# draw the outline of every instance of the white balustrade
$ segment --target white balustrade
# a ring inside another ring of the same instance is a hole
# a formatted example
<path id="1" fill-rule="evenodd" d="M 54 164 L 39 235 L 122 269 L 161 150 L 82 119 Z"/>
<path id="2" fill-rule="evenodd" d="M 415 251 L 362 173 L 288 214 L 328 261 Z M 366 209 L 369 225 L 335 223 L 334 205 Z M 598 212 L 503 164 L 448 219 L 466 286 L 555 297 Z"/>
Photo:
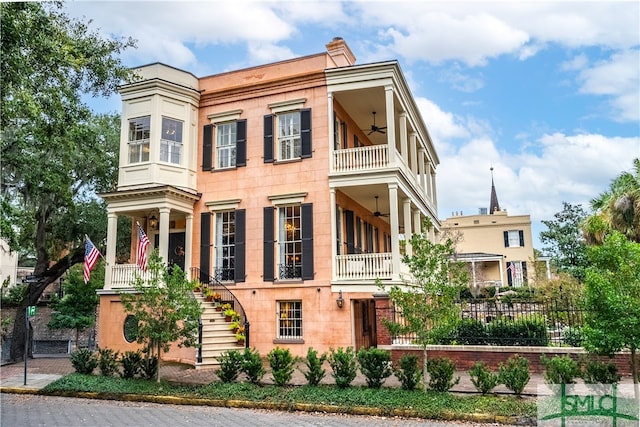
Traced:
<path id="1" fill-rule="evenodd" d="M 365 254 L 358 254 L 338 255 L 336 264 L 337 266 L 337 273 L 336 275 L 338 280 L 364 280 L 387 279 L 391 279 L 393 272 L 392 253 L 367 253 Z"/>

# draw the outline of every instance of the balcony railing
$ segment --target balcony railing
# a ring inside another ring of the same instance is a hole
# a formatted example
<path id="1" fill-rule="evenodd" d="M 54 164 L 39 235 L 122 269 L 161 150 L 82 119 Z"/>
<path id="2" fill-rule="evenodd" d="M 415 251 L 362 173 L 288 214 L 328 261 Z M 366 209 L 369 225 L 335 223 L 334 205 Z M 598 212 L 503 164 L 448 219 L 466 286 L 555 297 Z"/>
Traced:
<path id="1" fill-rule="evenodd" d="M 369 170 L 384 168 L 389 165 L 389 153 L 387 145 L 375 145 L 369 146 L 337 150 L 333 151 L 333 161 L 332 168 L 334 172 L 345 172 Z"/>
<path id="2" fill-rule="evenodd" d="M 358 254 L 338 255 L 336 258 L 337 270 L 336 275 L 338 280 L 364 280 L 387 279 L 391 279 L 393 274 L 392 253 L 368 253 L 366 254 Z"/>
<path id="3" fill-rule="evenodd" d="M 137 264 L 118 264 L 111 266 L 111 288 L 124 288 L 131 287 L 131 285 L 137 276 L 141 277 L 146 283 L 150 277 L 149 271 L 145 272 L 141 271 Z"/>

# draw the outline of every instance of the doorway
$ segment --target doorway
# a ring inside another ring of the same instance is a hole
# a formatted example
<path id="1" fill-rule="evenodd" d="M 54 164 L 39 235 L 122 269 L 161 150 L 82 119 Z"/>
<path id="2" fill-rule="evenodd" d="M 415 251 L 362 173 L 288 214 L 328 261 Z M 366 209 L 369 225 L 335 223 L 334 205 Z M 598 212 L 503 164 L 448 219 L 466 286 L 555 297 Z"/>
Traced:
<path id="1" fill-rule="evenodd" d="M 356 352 L 361 348 L 369 349 L 368 348 L 377 346 L 377 336 L 375 312 L 375 304 L 373 299 L 361 299 L 353 301 L 354 317 L 355 347 Z"/>

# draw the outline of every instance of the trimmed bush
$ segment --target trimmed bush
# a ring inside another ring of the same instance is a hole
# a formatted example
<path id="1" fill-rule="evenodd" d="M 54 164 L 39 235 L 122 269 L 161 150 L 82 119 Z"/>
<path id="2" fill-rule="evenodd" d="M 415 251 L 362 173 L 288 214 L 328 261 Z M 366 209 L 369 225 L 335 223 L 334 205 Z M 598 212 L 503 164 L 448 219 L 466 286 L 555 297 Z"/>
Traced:
<path id="1" fill-rule="evenodd" d="M 528 383 L 530 379 L 529 366 L 529 360 L 517 354 L 512 356 L 504 363 L 499 363 L 498 381 L 512 391 L 518 396 L 520 396 L 525 387 Z"/>
<path id="2" fill-rule="evenodd" d="M 301 371 L 310 386 L 317 386 L 320 382 L 326 375 L 326 371 L 322 367 L 327 358 L 326 353 L 322 353 L 318 358 L 318 352 L 311 347 L 309 347 L 307 352 L 307 356 L 302 360 L 307 368 L 307 372 Z"/>
<path id="3" fill-rule="evenodd" d="M 477 361 L 469 372 L 470 378 L 472 383 L 479 392 L 483 395 L 485 395 L 496 387 L 499 383 L 498 374 L 491 372 L 490 368 L 482 361 Z"/>
<path id="4" fill-rule="evenodd" d="M 121 378 L 131 379 L 136 377 L 141 372 L 142 366 L 142 355 L 140 351 L 127 351 L 121 356 L 120 363 L 122 367 L 122 371 L 120 374 Z"/>
<path id="5" fill-rule="evenodd" d="M 427 370 L 429 374 L 429 389 L 441 392 L 445 392 L 449 390 L 460 381 L 460 377 L 457 377 L 454 381 L 453 378 L 455 371 L 455 363 L 450 359 L 445 357 L 443 358 L 435 358 L 427 361 Z"/>
<path id="6" fill-rule="evenodd" d="M 399 360 L 399 366 L 394 367 L 394 375 L 400 380 L 402 389 L 407 390 L 414 390 L 420 386 L 422 378 L 422 370 L 419 365 L 419 360 L 417 356 L 413 355 L 403 355 Z"/>
<path id="7" fill-rule="evenodd" d="M 483 345 L 487 343 L 487 331 L 485 325 L 481 322 L 475 319 L 466 318 L 461 320 L 457 327 L 454 339 L 456 344 L 461 345 Z"/>
<path id="8" fill-rule="evenodd" d="M 580 376 L 580 369 L 579 364 L 568 355 L 560 356 L 555 356 L 550 359 L 543 354 L 540 359 L 545 368 L 544 377 L 546 384 L 574 384 L 576 378 Z"/>
<path id="9" fill-rule="evenodd" d="M 545 319 L 541 316 L 531 315 L 520 317 L 514 320 L 508 319 L 498 319 L 493 321 L 487 326 L 488 344 L 498 345 L 529 346 L 548 346 L 549 340 Z"/>
<path id="10" fill-rule="evenodd" d="M 94 352 L 87 349 L 79 349 L 71 353 L 71 361 L 72 365 L 76 371 L 78 373 L 87 375 L 91 375 L 96 367 L 98 366 L 98 359 Z"/>
<path id="11" fill-rule="evenodd" d="M 267 358 L 270 364 L 275 385 L 284 386 L 291 380 L 294 370 L 294 366 L 298 358 L 293 357 L 289 349 L 284 349 L 277 347 L 267 354 Z"/>
<path id="12" fill-rule="evenodd" d="M 218 360 L 220 363 L 220 368 L 215 371 L 216 374 L 223 383 L 230 383 L 236 380 L 241 372 L 244 358 L 242 354 L 237 350 L 229 350 L 222 353 Z"/>
<path id="13" fill-rule="evenodd" d="M 112 376 L 118 372 L 118 360 L 119 352 L 112 349 L 106 348 L 98 348 L 99 362 L 98 366 L 102 376 Z"/>
<path id="14" fill-rule="evenodd" d="M 563 343 L 573 347 L 581 347 L 584 339 L 584 336 L 580 327 L 569 327 L 563 331 L 562 335 L 562 339 Z"/>
<path id="15" fill-rule="evenodd" d="M 243 355 L 242 370 L 246 375 L 249 381 L 253 384 L 259 384 L 262 378 L 266 372 L 263 366 L 262 360 L 258 351 L 254 349 L 245 348 Z"/>
<path id="16" fill-rule="evenodd" d="M 351 383 L 355 378 L 357 373 L 357 367 L 356 356 L 353 347 L 347 347 L 346 350 L 341 347 L 337 349 L 330 348 L 330 352 L 328 359 L 329 364 L 333 371 L 332 375 L 337 386 L 342 389 L 349 387 Z"/>
<path id="17" fill-rule="evenodd" d="M 383 350 L 375 347 L 371 347 L 368 349 L 361 348 L 356 355 L 361 373 L 366 377 L 366 381 L 369 388 L 379 389 L 387 378 L 392 375 L 392 370 L 391 355 L 389 351 Z"/>
<path id="18" fill-rule="evenodd" d="M 586 361 L 584 368 L 580 376 L 586 384 L 617 384 L 622 377 L 618 372 L 617 366 L 613 362 L 605 363 L 599 360 L 591 360 Z"/>

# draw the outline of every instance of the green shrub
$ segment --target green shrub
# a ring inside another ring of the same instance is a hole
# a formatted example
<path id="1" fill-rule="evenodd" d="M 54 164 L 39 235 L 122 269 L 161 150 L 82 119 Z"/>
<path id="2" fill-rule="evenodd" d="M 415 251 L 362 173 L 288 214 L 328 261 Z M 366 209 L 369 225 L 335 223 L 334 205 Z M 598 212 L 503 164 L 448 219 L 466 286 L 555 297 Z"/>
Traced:
<path id="1" fill-rule="evenodd" d="M 499 363 L 498 381 L 512 391 L 518 396 L 520 396 L 525 387 L 528 383 L 530 379 L 529 366 L 529 360 L 516 354 L 508 358 L 505 364 Z"/>
<path id="2" fill-rule="evenodd" d="M 261 380 L 265 373 L 265 370 L 263 366 L 262 360 L 258 351 L 254 349 L 245 348 L 243 355 L 242 370 L 246 375 L 249 381 L 253 384 L 259 384 Z"/>
<path id="3" fill-rule="evenodd" d="M 134 378 L 141 372 L 142 366 L 142 355 L 140 351 L 127 351 L 121 356 L 120 363 L 122 367 L 121 377 L 129 379 Z"/>
<path id="4" fill-rule="evenodd" d="M 2 295 L 1 300 L 0 299 L 2 307 L 19 306 L 21 302 L 25 299 L 28 293 L 28 284 L 16 284 L 9 288 L 7 293 Z"/>
<path id="5" fill-rule="evenodd" d="M 331 347 L 328 359 L 329 364 L 332 369 L 332 375 L 337 386 L 342 389 L 347 388 L 355 378 L 357 373 L 357 367 L 356 356 L 353 347 L 347 347 L 346 350 L 340 347 L 335 350 Z"/>
<path id="6" fill-rule="evenodd" d="M 429 389 L 441 392 L 445 392 L 455 385 L 459 383 L 461 377 L 457 377 L 454 381 L 453 378 L 455 371 L 455 364 L 451 359 L 444 357 L 442 358 L 435 358 L 427 361 L 427 370 L 429 374 Z"/>
<path id="7" fill-rule="evenodd" d="M 294 370 L 294 366 L 298 359 L 292 355 L 289 349 L 283 349 L 276 347 L 266 355 L 270 365 L 275 385 L 284 386 L 291 380 Z"/>
<path id="8" fill-rule="evenodd" d="M 563 343 L 573 347 L 581 347 L 584 339 L 584 336 L 580 327 L 569 327 L 563 332 L 562 337 Z"/>
<path id="9" fill-rule="evenodd" d="M 457 325 L 454 339 L 456 344 L 461 345 L 483 345 L 487 343 L 487 331 L 485 325 L 481 322 L 475 319 L 466 318 L 461 320 L 459 324 Z"/>
<path id="10" fill-rule="evenodd" d="M 545 319 L 540 316 L 524 316 L 514 320 L 501 318 L 493 321 L 487 326 L 488 344 L 498 345 L 527 346 L 548 346 L 549 340 Z"/>
<path id="11" fill-rule="evenodd" d="M 421 383 L 422 375 L 422 371 L 419 365 L 419 360 L 417 356 L 413 355 L 403 355 L 399 360 L 399 366 L 394 368 L 394 375 L 400 380 L 402 389 L 407 390 L 415 390 Z"/>
<path id="12" fill-rule="evenodd" d="M 71 362 L 73 366 L 77 373 L 89 375 L 93 373 L 93 371 L 98 365 L 98 359 L 94 352 L 87 349 L 79 349 L 71 353 Z"/>
<path id="13" fill-rule="evenodd" d="M 118 360 L 119 352 L 112 349 L 106 348 L 98 348 L 99 362 L 98 366 L 102 376 L 112 376 L 118 372 Z"/>
<path id="14" fill-rule="evenodd" d="M 392 370 L 391 355 L 389 351 L 383 350 L 375 347 L 371 347 L 368 349 L 361 348 L 357 353 L 357 359 L 361 373 L 365 376 L 368 387 L 376 389 L 380 388 L 385 380 L 392 375 Z"/>
<path id="15" fill-rule="evenodd" d="M 580 376 L 580 369 L 579 364 L 568 355 L 560 356 L 555 356 L 550 359 L 543 355 L 541 357 L 541 361 L 545 368 L 544 377 L 546 384 L 574 384 L 576 378 Z"/>
<path id="16" fill-rule="evenodd" d="M 151 379 L 155 378 L 159 367 L 158 362 L 158 356 L 147 356 L 143 361 L 141 365 L 142 369 L 142 377 L 146 379 Z"/>
<path id="17" fill-rule="evenodd" d="M 586 384 L 617 384 L 622 377 L 618 372 L 617 366 L 611 362 L 607 363 L 597 360 L 589 359 L 591 360 L 586 361 L 584 368 L 580 376 Z"/>
<path id="18" fill-rule="evenodd" d="M 221 354 L 221 356 L 217 358 L 221 366 L 215 372 L 222 382 L 227 383 L 235 381 L 238 377 L 242 370 L 243 361 L 244 359 L 242 354 L 237 350 L 228 350 Z"/>
<path id="19" fill-rule="evenodd" d="M 303 374 L 309 385 L 313 386 L 317 386 L 320 382 L 326 375 L 326 371 L 322 367 L 327 358 L 326 353 L 322 353 L 319 357 L 317 351 L 310 347 L 307 352 L 307 356 L 303 360 L 307 370 L 306 372 L 301 370 Z"/>
<path id="20" fill-rule="evenodd" d="M 470 378 L 472 383 L 478 391 L 485 395 L 496 387 L 499 383 L 498 378 L 498 374 L 491 372 L 490 368 L 481 361 L 477 361 L 469 372 Z"/>

